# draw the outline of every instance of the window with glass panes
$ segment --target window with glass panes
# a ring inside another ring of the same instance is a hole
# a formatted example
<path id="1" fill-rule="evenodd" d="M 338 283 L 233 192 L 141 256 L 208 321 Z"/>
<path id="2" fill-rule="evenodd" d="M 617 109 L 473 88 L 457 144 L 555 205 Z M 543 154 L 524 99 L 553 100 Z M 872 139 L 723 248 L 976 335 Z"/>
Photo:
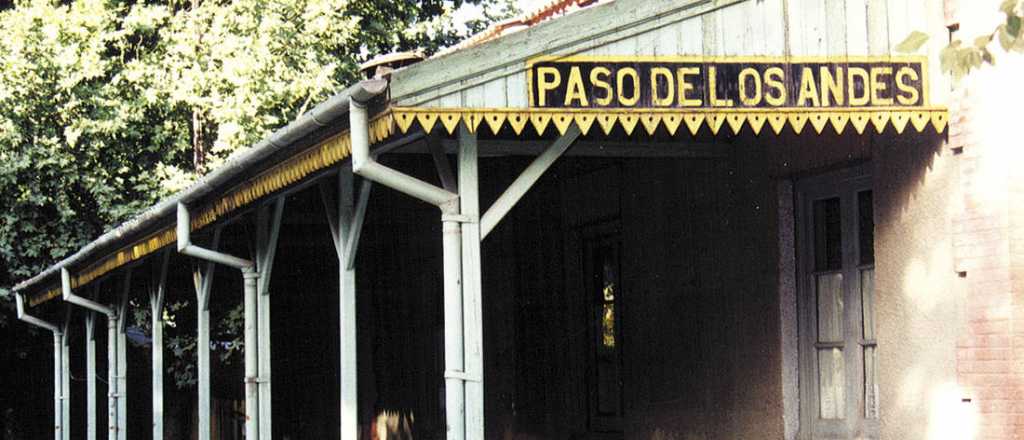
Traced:
<path id="1" fill-rule="evenodd" d="M 879 399 L 874 310 L 874 249 L 873 194 L 866 166 L 861 166 L 802 180 L 797 183 L 797 202 L 798 260 L 800 281 L 798 302 L 800 325 L 800 389 L 801 439 L 863 439 L 878 438 Z"/>

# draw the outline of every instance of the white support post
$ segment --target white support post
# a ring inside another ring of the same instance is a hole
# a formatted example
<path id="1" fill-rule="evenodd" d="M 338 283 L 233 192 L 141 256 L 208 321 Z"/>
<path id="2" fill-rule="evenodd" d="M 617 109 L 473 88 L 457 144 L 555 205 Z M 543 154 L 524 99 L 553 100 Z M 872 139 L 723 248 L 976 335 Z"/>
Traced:
<path id="1" fill-rule="evenodd" d="M 118 384 L 117 388 L 119 396 L 117 400 L 118 440 L 127 440 L 127 412 L 128 396 L 127 373 L 127 344 L 126 331 L 128 319 L 128 303 L 131 285 L 132 270 L 130 266 L 126 271 L 123 281 L 123 287 L 117 314 L 119 319 L 117 330 L 117 376 Z"/>
<path id="2" fill-rule="evenodd" d="M 64 338 L 63 333 L 59 331 L 53 332 L 54 340 L 54 412 L 55 440 L 64 440 L 64 432 L 69 430 L 64 421 L 63 410 L 64 391 L 63 382 L 63 352 Z"/>
<path id="3" fill-rule="evenodd" d="M 358 201 L 354 200 L 354 176 L 350 168 L 342 167 L 339 172 L 336 188 L 323 184 L 320 190 L 339 264 L 340 384 L 340 440 L 357 440 L 359 434 L 358 415 L 358 392 L 356 322 L 356 275 L 354 261 L 372 185 L 371 180 L 362 180 Z"/>
<path id="4" fill-rule="evenodd" d="M 197 303 L 197 366 L 198 434 L 199 440 L 211 440 L 211 395 L 210 372 L 210 325 L 209 298 L 216 264 L 211 261 L 205 264 L 205 269 L 196 269 L 193 273 L 193 279 L 196 293 Z M 220 228 L 214 230 L 212 250 L 218 249 L 220 238 Z"/>
<path id="5" fill-rule="evenodd" d="M 61 382 L 62 386 L 62 424 L 64 428 L 62 431 L 63 440 L 70 440 L 71 427 L 70 402 L 71 395 L 70 386 L 70 346 L 69 327 L 71 319 L 71 309 L 68 307 L 65 319 L 62 343 L 62 378 Z"/>
<path id="6" fill-rule="evenodd" d="M 257 382 L 259 373 L 258 369 L 257 294 L 257 282 L 259 275 L 252 267 L 242 270 L 243 280 L 244 320 L 244 342 L 245 346 L 244 355 L 244 388 L 246 421 L 245 426 L 245 439 L 259 439 L 259 390 Z"/>
<path id="7" fill-rule="evenodd" d="M 86 416 L 86 440 L 97 440 L 97 407 L 96 360 L 96 345 L 94 329 L 95 325 L 95 314 L 88 310 L 85 317 L 86 362 L 86 385 L 87 389 Z"/>
<path id="8" fill-rule="evenodd" d="M 442 216 L 443 267 L 444 345 L 445 410 L 446 414 L 447 440 L 465 440 L 465 386 L 466 376 L 464 360 L 462 279 L 462 226 L 457 216 Z"/>
<path id="9" fill-rule="evenodd" d="M 108 412 L 108 440 L 118 440 L 118 389 L 117 371 L 118 354 L 118 317 L 115 315 L 108 316 L 107 355 L 108 355 L 107 370 Z"/>
<path id="10" fill-rule="evenodd" d="M 257 287 L 258 333 L 257 337 L 258 363 L 258 396 L 260 417 L 259 422 L 259 434 L 261 440 L 271 440 L 272 429 L 271 384 L 271 326 L 270 315 L 271 309 L 269 288 L 284 207 L 285 198 L 282 196 L 274 201 L 273 214 L 269 213 L 269 206 L 261 206 L 257 211 L 257 241 L 256 250 L 259 279 Z"/>
<path id="11" fill-rule="evenodd" d="M 352 239 L 354 211 L 353 206 L 354 177 L 350 169 L 343 168 L 339 173 L 338 183 L 337 226 L 338 248 L 342 251 L 338 253 L 339 269 L 339 320 L 340 348 L 341 424 L 341 440 L 356 440 L 358 435 L 358 410 L 356 328 L 355 297 L 356 289 L 354 269 L 347 267 L 346 262 L 350 251 L 348 245 Z"/>
<path id="12" fill-rule="evenodd" d="M 152 337 L 151 355 L 152 359 L 151 371 L 152 389 L 152 440 L 163 440 L 164 404 L 164 398 L 163 377 L 164 373 L 163 356 L 164 345 L 163 334 L 163 322 L 164 300 L 166 293 L 166 279 L 170 255 L 170 251 L 165 251 L 162 256 L 161 263 L 155 276 L 156 282 L 150 292 L 150 302 Z"/>
<path id="13" fill-rule="evenodd" d="M 484 398 L 482 320 L 481 241 L 478 176 L 478 151 L 476 134 L 470 132 L 464 125 L 460 125 L 459 136 L 459 188 L 461 215 L 465 218 L 462 227 L 462 289 L 464 337 L 465 374 L 467 379 L 465 385 L 466 439 L 484 439 Z"/>

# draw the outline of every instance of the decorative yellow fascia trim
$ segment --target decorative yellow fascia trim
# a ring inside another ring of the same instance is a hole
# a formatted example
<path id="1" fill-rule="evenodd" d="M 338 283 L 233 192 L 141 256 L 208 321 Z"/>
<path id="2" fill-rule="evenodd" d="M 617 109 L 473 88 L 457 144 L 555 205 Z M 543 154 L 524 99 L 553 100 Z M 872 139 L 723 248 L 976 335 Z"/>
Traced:
<path id="1" fill-rule="evenodd" d="M 858 134 L 863 134 L 870 124 L 877 133 L 882 133 L 889 124 L 901 135 L 909 123 L 918 132 L 924 132 L 930 124 L 937 134 L 945 130 L 948 120 L 948 111 L 942 107 L 913 107 L 829 108 L 781 108 L 663 109 L 559 109 L 537 108 L 444 108 L 394 107 L 392 111 L 397 128 L 403 133 L 408 132 L 414 123 L 418 123 L 424 132 L 430 133 L 439 123 L 448 134 L 452 134 L 461 121 L 465 121 L 472 132 L 485 125 L 493 134 L 508 124 L 516 135 L 521 135 L 526 125 L 531 125 L 538 135 L 552 129 L 563 135 L 572 122 L 576 123 L 584 134 L 590 131 L 595 121 L 605 135 L 609 135 L 616 125 L 630 135 L 640 126 L 649 135 L 653 135 L 661 125 L 671 134 L 675 134 L 682 122 L 693 136 L 704 126 L 716 135 L 727 125 L 733 134 L 739 134 L 745 126 L 758 136 L 766 125 L 778 136 L 787 124 L 798 135 L 809 125 L 819 135 L 830 125 L 837 134 L 842 134 L 851 125 Z"/>
<path id="2" fill-rule="evenodd" d="M 264 197 L 298 182 L 311 174 L 327 168 L 350 156 L 351 142 L 348 131 L 344 131 L 318 144 L 299 153 L 234 187 L 212 202 L 200 208 L 192 219 L 191 230 L 196 231 Z M 175 243 L 177 239 L 175 227 L 171 225 L 105 257 L 79 271 L 73 271 L 71 279 L 72 288 L 83 286 L 103 276 L 120 267 L 139 260 L 167 246 Z M 394 132 L 394 123 L 390 112 L 385 112 L 370 120 L 370 142 L 375 143 L 390 137 Z M 58 287 L 28 298 L 29 306 L 35 306 L 61 296 L 61 289 Z"/>

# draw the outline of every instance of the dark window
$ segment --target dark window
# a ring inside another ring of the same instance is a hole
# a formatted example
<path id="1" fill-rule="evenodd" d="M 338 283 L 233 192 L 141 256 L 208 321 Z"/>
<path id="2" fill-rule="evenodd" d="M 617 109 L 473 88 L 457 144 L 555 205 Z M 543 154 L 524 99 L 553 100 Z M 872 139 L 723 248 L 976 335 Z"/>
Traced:
<path id="1" fill-rule="evenodd" d="M 814 267 L 816 271 L 826 271 L 842 269 L 842 233 L 840 199 L 837 197 L 828 199 L 818 200 L 813 203 L 814 245 Z"/>
<path id="2" fill-rule="evenodd" d="M 874 263 L 874 234 L 873 211 L 873 196 L 872 191 L 863 191 L 858 193 L 857 197 L 858 209 L 858 217 L 859 259 L 861 265 L 869 265 Z"/>

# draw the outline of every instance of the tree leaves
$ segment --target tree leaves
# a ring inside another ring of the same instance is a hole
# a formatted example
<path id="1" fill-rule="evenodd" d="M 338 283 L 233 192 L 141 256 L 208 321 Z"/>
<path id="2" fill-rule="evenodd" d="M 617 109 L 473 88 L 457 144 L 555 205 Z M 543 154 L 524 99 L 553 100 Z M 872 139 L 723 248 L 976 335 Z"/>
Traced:
<path id="1" fill-rule="evenodd" d="M 912 53 L 918 51 L 929 39 L 929 35 L 919 31 L 914 31 L 905 39 L 894 48 L 896 52 L 907 53 Z"/>
<path id="2" fill-rule="evenodd" d="M 1001 4 L 999 10 L 1006 15 L 1005 22 L 997 26 L 992 33 L 975 37 L 971 46 L 965 46 L 962 40 L 956 39 L 940 51 L 940 61 L 943 71 L 951 74 L 957 82 L 975 69 L 979 68 L 985 64 L 995 64 L 996 59 L 989 47 L 993 40 L 997 40 L 1002 50 L 1009 52 L 1024 52 L 1024 19 L 1022 15 L 1024 7 L 1024 0 L 1004 0 Z M 928 40 L 928 36 L 921 31 L 914 31 L 902 42 L 895 47 L 895 51 L 906 53 L 915 52 Z"/>
<path id="3" fill-rule="evenodd" d="M 108 2 L 83 0 L 64 2 L 25 2 L 0 11 L 0 101 L 0 224 L 0 307 L 11 308 L 9 287 L 71 253 L 107 229 L 130 218 L 160 198 L 185 187 L 232 154 L 252 144 L 358 78 L 358 63 L 376 54 L 396 50 L 422 49 L 429 54 L 517 11 L 512 0 L 428 0 L 412 2 L 385 0 L 303 0 L 207 2 Z M 173 377 L 180 388 L 195 384 L 193 328 L 177 328 L 175 318 L 179 305 L 171 304 L 166 319 Z M 242 314 L 237 307 L 217 324 L 219 340 L 228 341 L 222 356 L 226 360 L 240 348 Z M 452 11 L 465 3 L 480 4 L 486 15 L 465 30 L 452 25 Z M 148 309 L 135 314 L 137 326 L 147 327 Z M 202 149 L 205 161 L 197 170 L 195 148 Z"/>

